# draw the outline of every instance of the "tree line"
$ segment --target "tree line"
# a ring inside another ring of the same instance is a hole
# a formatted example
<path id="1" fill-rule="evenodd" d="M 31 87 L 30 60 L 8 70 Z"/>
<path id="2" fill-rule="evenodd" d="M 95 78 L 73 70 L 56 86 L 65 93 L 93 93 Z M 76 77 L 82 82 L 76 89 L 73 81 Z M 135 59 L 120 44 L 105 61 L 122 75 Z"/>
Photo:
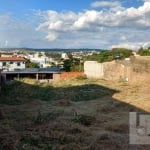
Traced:
<path id="1" fill-rule="evenodd" d="M 127 49 L 123 48 L 115 48 L 111 50 L 102 50 L 98 52 L 91 54 L 93 55 L 83 56 L 82 59 L 73 58 L 70 53 L 69 58 L 69 59 L 62 61 L 64 62 L 63 69 L 65 71 L 83 71 L 83 66 L 85 61 L 96 61 L 101 63 L 104 62 L 112 61 L 116 59 L 122 59 L 130 57 L 130 56 L 134 54 L 132 54 L 132 50 Z"/>

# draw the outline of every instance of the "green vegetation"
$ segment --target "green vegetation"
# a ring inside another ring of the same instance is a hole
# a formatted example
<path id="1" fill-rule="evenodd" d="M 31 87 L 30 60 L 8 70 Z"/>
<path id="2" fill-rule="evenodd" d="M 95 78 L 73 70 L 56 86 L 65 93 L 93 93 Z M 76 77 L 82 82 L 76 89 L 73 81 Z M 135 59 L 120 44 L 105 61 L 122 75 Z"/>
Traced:
<path id="1" fill-rule="evenodd" d="M 26 68 L 39 68 L 39 64 L 35 62 L 31 62 L 30 60 L 26 60 L 26 65 L 25 63 Z"/>
<path id="2" fill-rule="evenodd" d="M 45 55 L 48 57 L 50 57 L 56 60 L 60 60 L 61 56 L 61 53 L 56 52 L 52 51 L 54 52 L 45 52 Z"/>
<path id="3" fill-rule="evenodd" d="M 122 59 L 130 57 L 132 54 L 132 50 L 127 49 L 123 48 L 114 48 L 111 50 L 102 50 L 98 52 L 100 53 L 93 53 L 92 55 L 84 56 L 82 60 L 75 58 L 73 58 L 71 54 L 67 54 L 69 55 L 69 59 L 62 61 L 64 62 L 64 66 L 63 70 L 68 72 L 71 71 L 83 71 L 83 62 L 88 60 L 92 61 L 105 62 L 112 61 L 116 59 Z"/>
<path id="4" fill-rule="evenodd" d="M 46 141 L 43 141 L 42 138 L 37 138 L 33 136 L 22 136 L 20 140 L 20 142 L 18 146 L 18 149 L 20 150 L 35 149 L 51 150 L 52 150 L 53 147 L 50 142 Z"/>
<path id="5" fill-rule="evenodd" d="M 81 86 L 75 88 L 74 90 L 77 94 L 78 92 L 78 94 L 73 95 L 71 99 L 73 101 L 77 101 L 75 102 L 80 101 L 86 101 L 84 100 L 88 101 L 92 99 L 100 98 L 101 97 L 112 94 L 112 91 L 107 89 L 104 87 L 102 87 L 98 88 L 98 85 L 92 84 L 88 84 L 83 86 L 79 87 Z"/>
<path id="6" fill-rule="evenodd" d="M 84 115 L 83 114 L 78 116 L 71 120 L 73 121 L 73 122 L 82 124 L 83 125 L 88 126 L 95 122 L 96 120 L 96 118 L 94 116 Z"/>
<path id="7" fill-rule="evenodd" d="M 128 49 L 122 48 L 114 48 L 113 47 L 112 52 L 114 56 L 119 55 L 120 57 L 120 59 L 128 58 L 133 55 L 132 52 L 133 51 Z"/>
<path id="8" fill-rule="evenodd" d="M 145 93 L 149 91 L 149 86 L 139 86 L 138 93 L 135 86 L 125 85 L 123 83 L 104 80 L 80 78 L 73 78 L 51 83 L 40 83 L 34 80 L 26 79 L 19 80 L 5 86 L 2 90 L 0 94 L 0 150 L 81 150 L 85 149 L 89 150 L 104 149 L 115 150 L 116 148 L 125 150 L 129 148 L 128 136 L 128 117 L 130 111 L 140 111 L 139 108 L 144 106 L 149 110 L 150 110 L 146 102 L 147 97 L 144 97 Z M 132 105 L 127 103 L 133 101 Z"/>
<path id="9" fill-rule="evenodd" d="M 102 86 L 100 88 L 98 85 L 90 83 L 87 84 L 86 82 L 90 80 L 84 78 L 84 80 L 75 78 L 77 79 L 74 79 L 74 82 L 80 82 L 78 81 L 85 83 L 84 85 L 78 86 L 70 86 L 70 83 L 66 84 L 64 84 L 60 82 L 59 83 L 56 87 L 53 85 L 45 83 L 39 83 L 35 80 L 23 79 L 25 80 L 16 81 L 9 85 L 5 86 L 2 90 L 0 94 L 0 104 L 9 104 L 11 105 L 22 104 L 31 100 L 32 99 L 39 99 L 43 101 L 49 101 L 49 102 L 61 99 L 63 98 L 72 101 L 87 101 L 108 95 L 112 94 L 114 91 L 111 89 L 106 88 Z M 71 93 L 71 95 L 68 95 L 68 93 Z M 30 83 L 30 84 L 27 83 L 31 82 Z"/>
<path id="10" fill-rule="evenodd" d="M 80 71 L 78 72 L 83 71 L 83 63 L 80 59 L 74 58 L 70 55 L 69 59 L 62 61 L 64 62 L 63 69 L 63 70 L 67 72 L 74 71 Z"/>
<path id="11" fill-rule="evenodd" d="M 102 50 L 104 51 L 100 51 L 98 54 L 94 53 L 91 55 L 85 57 L 84 60 L 96 61 L 101 62 L 111 61 L 114 60 L 114 55 L 113 57 L 112 51 L 108 50 Z"/>
<path id="12" fill-rule="evenodd" d="M 150 47 L 146 49 L 141 48 L 138 50 L 138 54 L 142 56 L 150 56 Z"/>
<path id="13" fill-rule="evenodd" d="M 95 54 L 87 56 L 83 59 L 86 60 L 91 60 L 100 62 L 104 62 L 111 61 L 117 59 L 122 59 L 130 57 L 132 54 L 132 50 L 130 50 L 122 48 L 114 48 L 111 50 L 103 50 L 101 51 L 97 54 L 93 53 Z"/>
<path id="14" fill-rule="evenodd" d="M 0 103 L 15 104 L 20 104 L 28 101 L 35 98 L 40 99 L 46 101 L 50 101 L 51 99 L 55 100 L 57 97 L 57 95 L 54 90 L 51 86 L 46 84 L 44 85 L 42 84 L 36 85 L 36 80 L 35 83 L 30 85 L 23 82 L 17 81 L 13 83 L 7 86 L 3 87 L 2 91 L 0 95 Z"/>
<path id="15" fill-rule="evenodd" d="M 62 112 L 57 112 L 53 111 L 48 113 L 43 113 L 39 110 L 37 115 L 34 120 L 34 124 L 40 124 L 45 123 L 51 120 L 55 120 Z"/>

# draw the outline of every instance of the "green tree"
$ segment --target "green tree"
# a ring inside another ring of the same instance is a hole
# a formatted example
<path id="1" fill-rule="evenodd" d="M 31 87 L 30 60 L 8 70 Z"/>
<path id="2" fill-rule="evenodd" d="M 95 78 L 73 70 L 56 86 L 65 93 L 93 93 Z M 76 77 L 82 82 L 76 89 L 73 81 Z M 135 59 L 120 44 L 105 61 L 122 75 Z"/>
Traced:
<path id="1" fill-rule="evenodd" d="M 72 58 L 71 65 L 71 71 L 83 71 L 83 62 L 81 62 L 81 60 L 76 58 Z"/>
<path id="2" fill-rule="evenodd" d="M 73 59 L 72 55 L 69 55 L 69 59 L 63 61 L 64 65 L 63 66 L 63 70 L 67 72 L 74 71 L 83 71 L 83 63 L 80 59 L 74 58 Z"/>
<path id="3" fill-rule="evenodd" d="M 72 61 L 69 59 L 62 61 L 64 62 L 63 69 L 64 71 L 69 72 L 71 71 L 71 65 Z"/>
<path id="4" fill-rule="evenodd" d="M 103 51 L 99 51 L 101 52 L 97 54 L 95 53 L 91 55 L 85 57 L 84 60 L 96 61 L 101 62 L 105 62 L 114 60 L 114 58 L 113 54 L 111 50 L 101 50 Z"/>
<path id="5" fill-rule="evenodd" d="M 138 50 L 138 54 L 142 56 L 150 56 L 150 49 L 149 48 L 147 49 L 143 49 L 142 47 Z"/>
<path id="6" fill-rule="evenodd" d="M 112 52 L 114 56 L 119 55 L 120 57 L 120 59 L 122 59 L 130 57 L 132 54 L 133 56 L 132 52 L 133 51 L 125 48 L 114 48 L 113 47 Z"/>
<path id="7" fill-rule="evenodd" d="M 34 62 L 29 61 L 31 60 L 26 60 L 25 66 L 27 67 L 25 68 L 39 68 L 39 64 Z"/>
<path id="8" fill-rule="evenodd" d="M 103 50 L 105 51 L 101 51 L 99 55 L 99 62 L 105 62 L 114 60 L 114 58 L 113 54 L 111 50 Z"/>

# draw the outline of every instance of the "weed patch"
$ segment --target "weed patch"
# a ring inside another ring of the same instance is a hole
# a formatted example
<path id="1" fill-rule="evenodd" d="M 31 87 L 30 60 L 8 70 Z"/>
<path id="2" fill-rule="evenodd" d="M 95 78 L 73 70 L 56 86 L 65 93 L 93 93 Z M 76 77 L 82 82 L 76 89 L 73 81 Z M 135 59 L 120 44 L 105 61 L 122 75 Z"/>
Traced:
<path id="1" fill-rule="evenodd" d="M 55 120 L 60 114 L 59 112 L 53 112 L 45 113 L 41 113 L 41 111 L 38 111 L 38 113 L 36 117 L 33 122 L 35 123 L 33 124 L 41 124 L 47 122 L 51 120 Z"/>
<path id="2" fill-rule="evenodd" d="M 96 121 L 96 118 L 94 116 L 84 115 L 79 115 L 71 120 L 73 121 L 73 122 L 82 124 L 83 125 L 88 126 L 92 124 Z"/>
<path id="3" fill-rule="evenodd" d="M 76 89 L 74 89 L 75 93 L 71 100 L 76 102 L 79 101 L 88 101 L 93 99 L 100 98 L 107 95 L 112 95 L 113 91 L 114 90 L 109 89 L 111 90 L 104 88 L 106 87 L 99 87 L 98 85 L 92 84 L 88 84 L 86 85 L 82 86 L 84 87 L 76 87 Z"/>

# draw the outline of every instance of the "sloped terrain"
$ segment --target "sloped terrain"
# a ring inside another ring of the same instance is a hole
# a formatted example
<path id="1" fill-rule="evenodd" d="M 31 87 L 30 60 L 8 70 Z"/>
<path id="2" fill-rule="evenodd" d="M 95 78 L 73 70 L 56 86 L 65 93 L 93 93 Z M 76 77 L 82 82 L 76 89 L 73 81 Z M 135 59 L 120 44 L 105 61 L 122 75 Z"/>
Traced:
<path id="1" fill-rule="evenodd" d="M 126 150 L 131 149 L 142 150 L 149 149 L 149 146 L 131 145 L 129 143 L 129 112 L 133 111 L 140 112 L 150 112 L 150 95 L 149 91 L 150 87 L 150 83 L 130 84 L 120 81 L 116 81 L 98 80 L 82 78 L 71 78 L 73 79 L 64 80 L 59 82 L 48 84 L 42 84 L 35 81 L 27 79 L 20 81 L 16 81 L 13 83 L 4 87 L 0 95 L 0 149 L 3 150 L 77 150 L 116 150 L 121 149 Z"/>

